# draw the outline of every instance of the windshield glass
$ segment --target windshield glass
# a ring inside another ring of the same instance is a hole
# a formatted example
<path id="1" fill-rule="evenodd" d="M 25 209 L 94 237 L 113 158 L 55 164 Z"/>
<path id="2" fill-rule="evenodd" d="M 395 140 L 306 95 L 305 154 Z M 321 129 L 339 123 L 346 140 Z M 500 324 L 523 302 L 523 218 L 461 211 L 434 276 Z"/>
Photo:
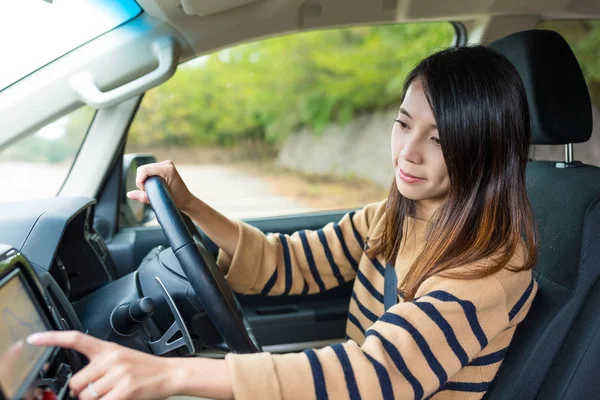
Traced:
<path id="1" fill-rule="evenodd" d="M 0 152 L 0 180 L 3 184 L 0 188 L 0 203 L 56 196 L 69 172 L 79 150 L 82 145 L 95 114 L 96 110 L 85 106 L 47 125 L 35 133 L 24 137 Z"/>
<path id="2" fill-rule="evenodd" d="M 0 77 L 0 91 L 39 68 L 94 38 L 137 16 L 141 10 L 135 1 L 130 0 L 4 0 L 0 2 L 0 46 L 5 54 L 10 54 L 10 58 L 3 61 Z"/>

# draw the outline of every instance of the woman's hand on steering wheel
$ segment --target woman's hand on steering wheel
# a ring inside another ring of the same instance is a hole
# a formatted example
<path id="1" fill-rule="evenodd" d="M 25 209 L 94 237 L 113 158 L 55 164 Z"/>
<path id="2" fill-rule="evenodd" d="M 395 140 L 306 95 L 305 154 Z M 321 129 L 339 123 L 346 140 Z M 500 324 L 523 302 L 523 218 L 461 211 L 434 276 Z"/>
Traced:
<path id="1" fill-rule="evenodd" d="M 133 190 L 127 193 L 128 198 L 139 201 L 143 203 L 149 204 L 149 200 L 144 186 L 146 179 L 151 176 L 158 176 L 162 177 L 166 184 L 173 200 L 177 208 L 182 211 L 186 212 L 195 199 L 194 195 L 190 191 L 184 182 L 172 161 L 167 160 L 161 162 L 143 165 L 137 169 L 136 184 L 139 190 Z"/>

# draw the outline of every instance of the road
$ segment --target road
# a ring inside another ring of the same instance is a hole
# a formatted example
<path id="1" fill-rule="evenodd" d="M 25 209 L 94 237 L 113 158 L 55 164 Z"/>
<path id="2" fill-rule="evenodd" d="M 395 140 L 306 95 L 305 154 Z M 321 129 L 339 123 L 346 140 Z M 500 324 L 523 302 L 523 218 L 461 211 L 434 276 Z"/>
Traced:
<path id="1" fill-rule="evenodd" d="M 230 218 L 243 218 L 308 212 L 313 210 L 298 203 L 294 198 L 286 197 L 277 194 L 276 189 L 259 177 L 245 173 L 241 170 L 215 165 L 210 166 L 178 165 L 178 170 L 191 191 L 198 197 Z"/>
<path id="2" fill-rule="evenodd" d="M 178 170 L 192 192 L 197 196 L 230 218 L 248 218 L 265 216 L 307 212 L 312 210 L 300 204 L 295 199 L 279 195 L 275 187 L 259 177 L 247 174 L 242 170 L 216 165 L 178 165 Z M 55 196 L 69 170 L 68 166 L 15 162 L 0 162 L 0 203 Z"/>

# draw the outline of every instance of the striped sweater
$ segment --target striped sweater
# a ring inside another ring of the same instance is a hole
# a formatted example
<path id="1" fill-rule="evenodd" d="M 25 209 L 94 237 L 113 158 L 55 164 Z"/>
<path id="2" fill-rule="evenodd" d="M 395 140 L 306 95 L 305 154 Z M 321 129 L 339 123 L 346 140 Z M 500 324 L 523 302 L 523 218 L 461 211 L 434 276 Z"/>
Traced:
<path id="1" fill-rule="evenodd" d="M 497 372 L 518 323 L 523 320 L 537 291 L 537 285 L 530 271 L 514 273 L 506 269 L 482 279 L 464 280 L 432 276 L 419 287 L 414 301 L 405 302 L 401 299 L 385 313 L 383 301 L 385 261 L 369 257 L 365 252 L 366 244 L 380 235 L 384 226 L 385 202 L 371 204 L 359 211 L 346 214 L 339 223 L 331 223 L 316 231 L 299 231 L 290 236 L 281 234 L 266 234 L 239 221 L 240 237 L 232 258 L 221 252 L 217 263 L 227 272 L 226 279 L 234 290 L 240 293 L 274 295 L 319 293 L 354 279 L 347 323 L 347 341 L 317 350 L 309 349 L 303 352 L 279 355 L 265 353 L 240 355 L 228 353 L 226 360 L 232 373 L 235 399 L 418 399 L 429 397 L 436 399 L 477 399 L 483 396 Z M 427 222 L 409 218 L 407 234 L 394 266 L 400 283 L 424 244 Z M 523 261 L 521 248 L 511 261 L 514 266 Z M 470 265 L 459 268 L 474 268 Z"/>

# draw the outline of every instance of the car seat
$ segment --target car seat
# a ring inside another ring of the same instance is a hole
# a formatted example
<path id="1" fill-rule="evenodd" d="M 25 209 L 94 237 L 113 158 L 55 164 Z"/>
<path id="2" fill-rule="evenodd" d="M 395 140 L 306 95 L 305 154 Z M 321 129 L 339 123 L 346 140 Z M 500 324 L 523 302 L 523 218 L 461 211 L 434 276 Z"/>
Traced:
<path id="1" fill-rule="evenodd" d="M 542 30 L 531 30 L 515 33 L 488 45 L 507 57 L 516 67 L 525 85 L 530 111 L 533 144 L 565 145 L 565 161 L 529 161 L 527 169 L 527 190 L 539 228 L 539 255 L 534 274 L 539 285 L 539 291 L 526 318 L 519 326 L 498 373 L 485 397 L 489 399 L 547 399 L 600 398 L 600 297 L 600 168 L 574 161 L 572 144 L 585 142 L 590 138 L 592 130 L 592 114 L 590 98 L 580 66 L 566 41 L 557 32 Z"/>

